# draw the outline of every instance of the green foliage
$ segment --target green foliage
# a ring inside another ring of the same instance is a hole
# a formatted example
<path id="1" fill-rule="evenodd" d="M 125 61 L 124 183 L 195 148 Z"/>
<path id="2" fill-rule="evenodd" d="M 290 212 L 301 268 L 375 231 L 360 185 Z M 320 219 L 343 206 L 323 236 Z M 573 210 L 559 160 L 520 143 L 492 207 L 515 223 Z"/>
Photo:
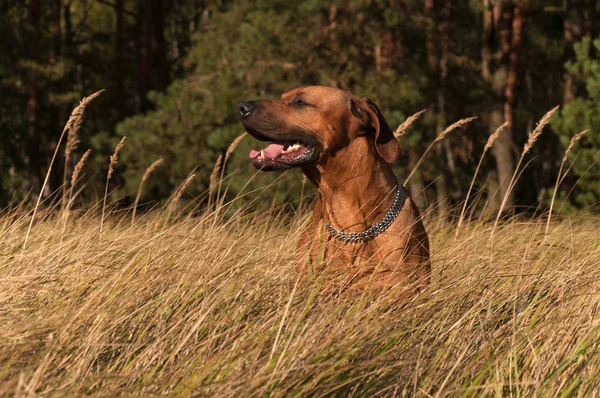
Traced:
<path id="1" fill-rule="evenodd" d="M 146 168 L 161 156 L 165 161 L 145 183 L 141 203 L 168 198 L 189 174 L 197 173 L 188 194 L 196 196 L 206 192 L 215 162 L 244 130 L 234 115 L 235 104 L 242 100 L 277 97 L 296 86 L 318 84 L 334 86 L 372 98 L 381 108 L 392 129 L 421 108 L 429 110 L 401 140 L 402 155 L 394 167 L 398 175 L 408 175 L 410 157 L 414 163 L 443 127 L 468 116 L 480 117 L 468 129 L 451 133 L 424 161 L 416 176 L 421 179 L 429 202 L 445 191 L 453 205 L 463 200 L 488 133 L 488 114 L 503 107 L 503 99 L 484 75 L 482 52 L 490 43 L 494 65 L 499 64 L 499 38 L 483 39 L 483 2 L 476 0 L 437 2 L 427 11 L 423 0 L 349 0 L 292 2 L 279 0 L 201 2 L 194 0 L 141 2 L 132 0 L 75 2 L 34 0 L 0 4 L 0 204 L 37 195 L 34 179 L 44 175 L 68 114 L 82 97 L 103 88 L 107 91 L 88 109 L 79 136 L 80 143 L 66 168 L 68 176 L 85 149 L 93 149 L 82 173 L 83 201 L 102 195 L 109 157 L 122 134 L 128 137 L 108 190 L 119 189 L 123 205 L 131 203 Z M 522 146 L 536 119 L 563 100 L 564 58 L 570 56 L 564 30 L 573 13 L 563 12 L 561 0 L 523 2 L 523 37 L 516 76 L 513 139 L 516 148 Z M 565 142 L 552 133 L 543 135 L 533 151 L 544 151 L 529 164 L 516 191 L 520 205 L 529 206 L 551 190 L 564 148 L 571 136 L 585 127 L 597 125 L 598 77 L 593 57 L 570 64 L 570 72 L 582 87 L 577 99 L 563 110 L 564 121 L 554 125 Z M 230 196 L 268 186 L 274 181 L 284 181 L 268 193 L 278 201 L 290 201 L 300 196 L 300 172 L 256 173 L 247 158 L 249 150 L 262 144 L 247 136 L 227 161 L 224 185 Z M 598 201 L 597 167 L 585 171 L 595 160 L 593 153 L 597 138 L 590 135 L 572 152 L 579 155 L 573 172 L 561 187 L 560 198 L 582 177 L 572 203 L 580 208 Z M 55 191 L 63 184 L 64 158 L 61 148 L 45 194 Z M 493 180 L 496 165 L 491 151 L 475 184 L 485 192 L 486 179 Z M 32 118 L 28 113 L 28 105 L 35 96 L 38 113 Z M 34 23 L 36 6 L 40 23 Z M 447 181 L 437 186 L 441 175 Z"/>
<path id="2" fill-rule="evenodd" d="M 572 172 L 574 177 L 578 179 L 577 186 L 573 199 L 576 205 L 584 207 L 597 206 L 600 201 L 600 169 L 596 165 L 599 160 L 597 149 L 600 145 L 600 137 L 598 129 L 600 125 L 600 60 L 589 55 L 600 50 L 600 39 L 596 39 L 593 43 L 590 39 L 585 39 L 575 45 L 576 62 L 567 62 L 565 66 L 575 85 L 582 88 L 583 94 L 570 103 L 564 105 L 559 118 L 556 118 L 553 127 L 560 135 L 562 144 L 567 147 L 572 137 L 584 129 L 590 129 L 583 139 L 577 142 L 569 154 L 569 160 L 573 162 Z"/>
<path id="3" fill-rule="evenodd" d="M 379 30 L 398 25 L 399 12 L 386 17 L 379 2 L 351 2 L 350 8 L 333 11 L 320 3 L 305 2 L 301 7 L 285 1 L 253 3 L 244 1 L 224 12 L 214 12 L 194 39 L 194 44 L 185 62 L 188 78 L 175 81 L 165 94 L 153 93 L 154 111 L 128 119 L 119 126 L 118 133 L 128 137 L 129 150 L 124 152 L 124 161 L 128 166 L 127 177 L 128 191 L 134 190 L 144 169 L 156 158 L 164 157 L 166 162 L 158 189 L 163 197 L 193 169 L 198 175 L 193 186 L 198 193 L 207 188 L 208 179 L 216 159 L 243 130 L 234 113 L 236 103 L 245 99 L 276 98 L 284 92 L 298 86 L 315 84 L 338 85 L 360 95 L 370 96 L 379 103 L 392 127 L 408 117 L 406 109 L 416 111 L 426 79 L 418 66 L 411 63 L 411 78 L 399 78 L 394 71 L 376 72 L 372 50 L 377 43 Z M 262 145 L 247 137 L 232 158 L 227 171 L 237 173 L 230 186 L 230 194 L 237 194 L 251 177 L 255 186 L 264 186 L 279 175 L 257 175 L 247 159 L 249 148 Z M 298 177 L 291 181 L 296 190 L 285 189 L 280 198 L 288 200 L 299 195 Z M 343 14 L 334 22 L 328 21 L 332 12 Z M 356 17 L 365 19 L 364 24 L 354 24 Z M 367 19 L 367 15 L 379 15 L 381 19 Z"/>

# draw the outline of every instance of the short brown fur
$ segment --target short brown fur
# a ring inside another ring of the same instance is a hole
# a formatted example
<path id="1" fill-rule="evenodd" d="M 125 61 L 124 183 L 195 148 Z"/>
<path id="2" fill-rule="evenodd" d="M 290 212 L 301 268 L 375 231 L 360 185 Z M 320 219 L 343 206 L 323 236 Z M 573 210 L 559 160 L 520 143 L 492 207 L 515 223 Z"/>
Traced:
<path id="1" fill-rule="evenodd" d="M 330 236 L 324 227 L 327 222 L 337 229 L 349 232 L 362 231 L 383 218 L 394 201 L 396 180 L 390 166 L 399 156 L 399 145 L 377 106 L 369 99 L 329 87 L 313 86 L 300 88 L 284 93 L 279 101 L 262 100 L 255 102 L 256 110 L 251 120 L 242 120 L 247 129 L 261 132 L 272 140 L 284 140 L 290 131 L 302 131 L 316 141 L 320 147 L 318 161 L 300 166 L 303 172 L 319 191 L 320 196 L 315 206 L 311 221 L 303 232 L 298 245 L 299 253 L 304 254 L 298 268 L 299 275 L 303 276 L 324 266 L 333 276 L 327 290 L 377 288 L 396 288 L 409 296 L 429 283 L 430 267 L 428 238 L 418 210 L 405 189 L 405 201 L 399 215 L 386 231 L 372 240 L 364 243 L 343 243 Z M 300 109 L 293 104 L 299 98 L 309 105 Z"/>

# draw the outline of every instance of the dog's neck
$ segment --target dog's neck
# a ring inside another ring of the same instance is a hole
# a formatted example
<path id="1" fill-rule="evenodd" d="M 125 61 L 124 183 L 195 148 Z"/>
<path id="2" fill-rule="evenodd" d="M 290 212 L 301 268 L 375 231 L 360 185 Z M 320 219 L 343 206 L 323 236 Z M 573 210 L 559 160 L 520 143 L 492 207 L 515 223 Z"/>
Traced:
<path id="1" fill-rule="evenodd" d="M 377 153 L 373 147 L 365 140 L 356 139 L 347 147 L 328 157 L 325 164 L 302 170 L 316 186 L 320 194 L 322 201 L 325 221 L 336 229 L 351 232 L 358 232 L 366 229 L 383 218 L 390 208 L 395 198 L 396 179 L 390 167 Z"/>

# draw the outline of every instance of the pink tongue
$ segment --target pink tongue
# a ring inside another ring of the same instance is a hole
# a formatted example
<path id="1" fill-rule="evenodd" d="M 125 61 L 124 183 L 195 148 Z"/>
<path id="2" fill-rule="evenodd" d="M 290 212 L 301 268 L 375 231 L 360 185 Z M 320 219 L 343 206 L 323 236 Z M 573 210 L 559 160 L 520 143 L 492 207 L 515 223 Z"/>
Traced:
<path id="1" fill-rule="evenodd" d="M 282 152 L 284 147 L 284 145 L 273 143 L 263 150 L 264 152 L 264 156 L 268 159 L 274 159 L 278 157 Z M 252 150 L 250 152 L 250 158 L 253 159 L 259 156 L 260 155 L 260 151 Z"/>
<path id="2" fill-rule="evenodd" d="M 274 144 L 270 144 L 267 148 L 264 149 L 265 158 L 266 157 L 270 159 L 274 159 L 278 157 L 281 153 L 284 147 L 284 145 L 273 143 Z"/>

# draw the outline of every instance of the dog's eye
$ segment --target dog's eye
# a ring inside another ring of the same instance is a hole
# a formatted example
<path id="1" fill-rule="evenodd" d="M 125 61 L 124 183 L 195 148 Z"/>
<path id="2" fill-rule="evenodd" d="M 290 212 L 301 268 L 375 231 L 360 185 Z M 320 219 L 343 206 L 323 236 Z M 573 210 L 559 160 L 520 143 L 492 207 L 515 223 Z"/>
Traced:
<path id="1" fill-rule="evenodd" d="M 292 102 L 292 103 L 294 106 L 298 106 L 302 107 L 305 106 L 309 106 L 309 104 L 305 102 L 305 101 L 300 98 L 295 98 Z"/>

